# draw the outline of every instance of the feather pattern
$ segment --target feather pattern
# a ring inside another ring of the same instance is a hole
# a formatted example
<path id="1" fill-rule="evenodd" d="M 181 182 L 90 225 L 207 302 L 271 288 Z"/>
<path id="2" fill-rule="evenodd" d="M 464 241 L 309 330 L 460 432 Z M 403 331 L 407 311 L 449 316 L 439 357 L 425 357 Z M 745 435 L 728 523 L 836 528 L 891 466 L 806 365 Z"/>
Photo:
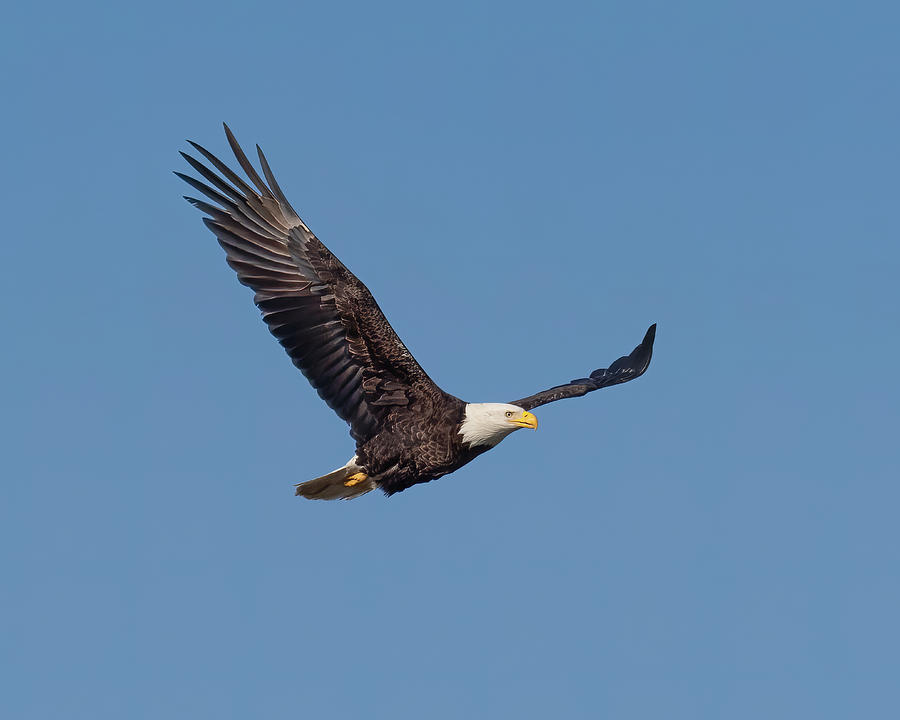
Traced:
<path id="1" fill-rule="evenodd" d="M 237 161 L 251 183 L 246 182 L 215 155 L 197 143 L 189 143 L 209 165 L 185 152 L 180 154 L 206 182 L 182 173 L 175 174 L 213 203 L 186 196 L 187 200 L 207 215 L 203 220 L 216 236 L 240 281 L 254 290 L 256 302 L 270 330 L 328 405 L 350 425 L 351 434 L 359 443 L 372 439 L 392 408 L 405 407 L 423 396 L 444 396 L 443 392 L 431 381 L 390 326 L 368 289 L 316 238 L 288 202 L 260 148 L 256 148 L 265 181 L 254 168 L 226 124 L 225 133 Z M 381 382 L 365 384 L 366 377 L 377 377 Z"/>
<path id="2" fill-rule="evenodd" d="M 528 410 L 558 400 L 582 396 L 588 393 L 605 387 L 630 381 L 642 375 L 649 366 L 656 332 L 655 322 L 647 331 L 641 343 L 628 355 L 619 358 L 607 368 L 598 369 L 591 373 L 590 377 L 577 379 L 566 384 L 554 387 L 510 403 Z"/>

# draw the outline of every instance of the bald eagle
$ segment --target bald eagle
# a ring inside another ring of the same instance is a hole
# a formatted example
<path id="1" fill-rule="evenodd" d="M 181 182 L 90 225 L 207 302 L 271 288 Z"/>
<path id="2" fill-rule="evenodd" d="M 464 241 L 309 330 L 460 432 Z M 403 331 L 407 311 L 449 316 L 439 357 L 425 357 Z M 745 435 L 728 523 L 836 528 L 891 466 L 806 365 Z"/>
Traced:
<path id="1" fill-rule="evenodd" d="M 634 351 L 586 377 L 507 403 L 468 403 L 442 390 L 426 374 L 389 324 L 367 287 L 322 244 L 293 209 L 276 181 L 262 151 L 257 147 L 263 181 L 225 124 L 225 134 L 236 159 L 252 186 L 204 147 L 189 142 L 208 164 L 182 151 L 181 155 L 206 182 L 182 173 L 175 174 L 215 204 L 185 195 L 187 200 L 205 214 L 204 222 L 217 238 L 240 282 L 254 290 L 254 299 L 269 329 L 330 408 L 349 425 L 356 447 L 354 456 L 343 466 L 323 476 L 296 485 L 296 495 L 311 499 L 352 499 L 377 488 L 390 495 L 453 472 L 521 428 L 537 429 L 534 407 L 635 379 L 645 372 L 650 362 L 656 326 L 652 325 Z"/>

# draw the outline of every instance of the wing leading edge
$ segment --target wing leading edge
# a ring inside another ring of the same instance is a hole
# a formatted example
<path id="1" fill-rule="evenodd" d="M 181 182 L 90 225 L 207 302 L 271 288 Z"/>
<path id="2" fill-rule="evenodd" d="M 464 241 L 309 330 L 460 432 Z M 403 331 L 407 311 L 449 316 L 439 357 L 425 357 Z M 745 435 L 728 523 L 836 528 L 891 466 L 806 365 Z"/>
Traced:
<path id="1" fill-rule="evenodd" d="M 582 396 L 588 393 L 605 387 L 630 381 L 642 375 L 650 364 L 656 331 L 655 322 L 647 331 L 641 343 L 628 355 L 619 358 L 608 367 L 595 370 L 589 377 L 577 379 L 569 383 L 551 388 L 510 403 L 528 410 L 558 400 Z"/>

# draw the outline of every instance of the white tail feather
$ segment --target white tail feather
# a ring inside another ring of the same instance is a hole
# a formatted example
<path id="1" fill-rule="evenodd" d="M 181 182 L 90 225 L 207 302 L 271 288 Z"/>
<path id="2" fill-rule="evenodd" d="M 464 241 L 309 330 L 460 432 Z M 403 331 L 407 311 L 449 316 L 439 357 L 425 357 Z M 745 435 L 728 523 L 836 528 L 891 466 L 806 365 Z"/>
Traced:
<path id="1" fill-rule="evenodd" d="M 345 483 L 353 474 L 366 472 L 364 468 L 356 464 L 357 457 L 355 455 L 346 465 L 318 478 L 296 485 L 295 495 L 301 496 L 308 499 L 327 500 L 344 499 L 353 499 L 377 488 L 375 481 L 369 478 L 348 487 Z"/>

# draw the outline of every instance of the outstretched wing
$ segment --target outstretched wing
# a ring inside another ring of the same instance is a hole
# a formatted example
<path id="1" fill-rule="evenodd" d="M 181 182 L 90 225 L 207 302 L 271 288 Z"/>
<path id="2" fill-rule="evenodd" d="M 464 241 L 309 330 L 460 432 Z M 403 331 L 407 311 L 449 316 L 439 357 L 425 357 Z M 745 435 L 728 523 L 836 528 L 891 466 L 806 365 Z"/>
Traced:
<path id="1" fill-rule="evenodd" d="M 351 426 L 351 435 L 360 442 L 374 434 L 389 407 L 406 405 L 420 392 L 440 392 L 392 329 L 368 289 L 314 236 L 285 198 L 258 146 L 259 161 L 266 183 L 260 177 L 239 146 L 226 124 L 225 132 L 234 155 L 254 188 L 205 148 L 190 142 L 210 166 L 185 153 L 180 153 L 207 184 L 182 173 L 175 174 L 216 204 L 185 196 L 188 201 L 208 215 L 204 220 L 226 252 L 228 264 L 236 271 L 240 282 L 255 290 L 254 300 L 273 335 L 330 407 Z"/>
<path id="2" fill-rule="evenodd" d="M 558 400 L 581 396 L 593 391 L 612 385 L 627 382 L 641 376 L 650 364 L 656 329 L 655 322 L 647 331 L 643 340 L 629 355 L 621 357 L 611 364 L 609 368 L 596 369 L 588 378 L 577 379 L 567 384 L 557 386 L 511 403 L 527 410 Z"/>

